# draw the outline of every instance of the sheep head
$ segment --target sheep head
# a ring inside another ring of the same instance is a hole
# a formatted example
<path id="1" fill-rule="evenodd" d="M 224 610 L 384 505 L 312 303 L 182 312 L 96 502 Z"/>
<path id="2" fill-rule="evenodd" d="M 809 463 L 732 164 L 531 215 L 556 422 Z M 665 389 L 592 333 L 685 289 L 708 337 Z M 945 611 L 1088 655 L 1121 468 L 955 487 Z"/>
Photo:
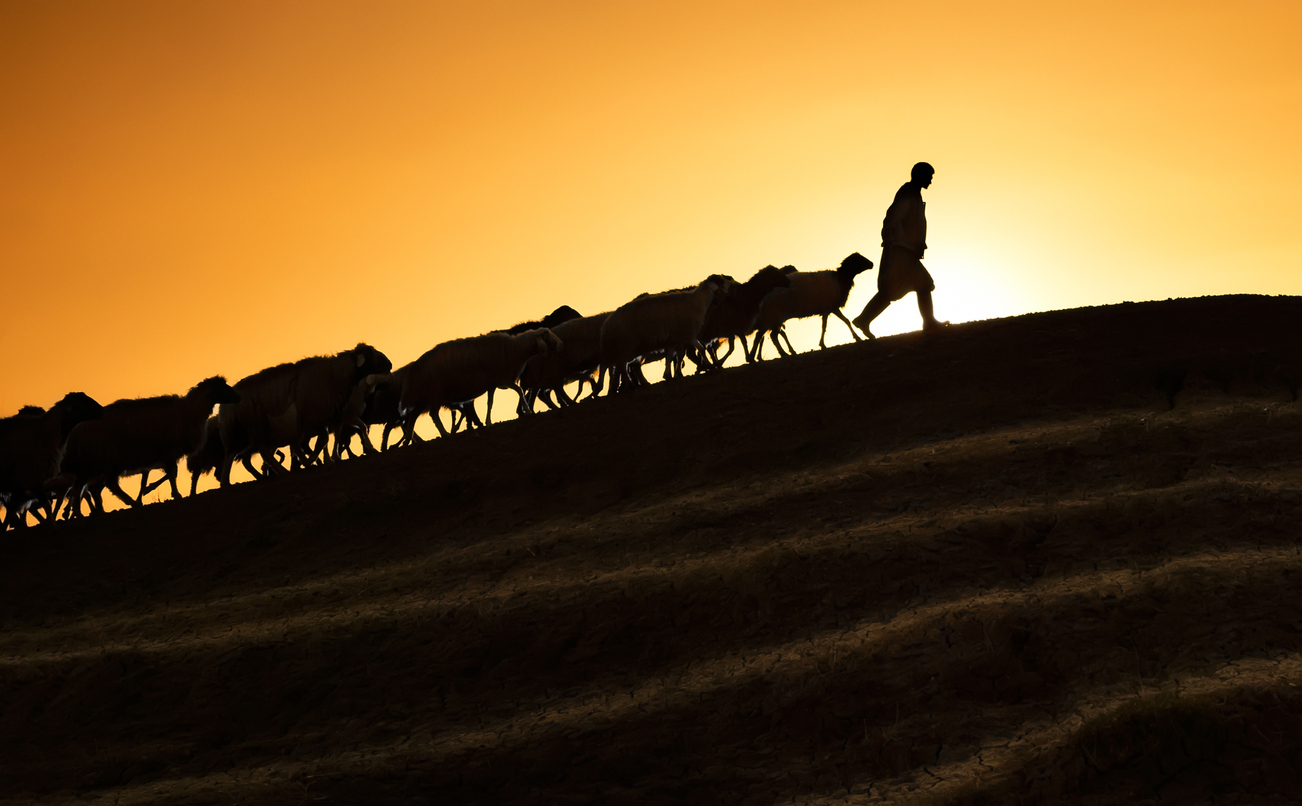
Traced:
<path id="1" fill-rule="evenodd" d="M 872 269 L 874 264 L 868 259 L 857 252 L 846 257 L 841 263 L 837 271 L 838 274 L 852 278 L 865 271 Z"/>
<path id="2" fill-rule="evenodd" d="M 391 361 L 380 351 L 364 343 L 360 343 L 351 351 L 355 363 L 356 375 L 359 379 L 369 375 L 380 373 L 388 373 L 392 368 Z"/>
<path id="3" fill-rule="evenodd" d="M 223 376 L 214 376 L 202 381 L 190 390 L 187 396 L 201 396 L 206 397 L 211 405 L 217 405 L 227 403 L 233 404 L 240 402 L 240 394 L 229 385 Z"/>
<path id="4" fill-rule="evenodd" d="M 765 292 L 780 288 L 786 288 L 790 286 L 789 272 L 770 265 L 757 272 L 745 285 L 752 288 L 756 288 Z"/>
<path id="5" fill-rule="evenodd" d="M 535 340 L 532 353 L 534 355 L 547 355 L 553 353 L 560 352 L 563 347 L 563 343 L 561 339 L 549 329 L 543 328 L 528 332 Z"/>
<path id="6" fill-rule="evenodd" d="M 567 305 L 562 305 L 542 319 L 542 327 L 550 328 L 561 323 L 569 320 L 582 318 L 581 314 L 571 307 Z"/>
<path id="7" fill-rule="evenodd" d="M 103 415 L 103 407 L 90 397 L 80 392 L 71 392 L 52 407 L 49 413 L 58 415 L 60 422 L 61 435 L 65 439 L 75 426 L 87 420 L 101 419 Z"/>

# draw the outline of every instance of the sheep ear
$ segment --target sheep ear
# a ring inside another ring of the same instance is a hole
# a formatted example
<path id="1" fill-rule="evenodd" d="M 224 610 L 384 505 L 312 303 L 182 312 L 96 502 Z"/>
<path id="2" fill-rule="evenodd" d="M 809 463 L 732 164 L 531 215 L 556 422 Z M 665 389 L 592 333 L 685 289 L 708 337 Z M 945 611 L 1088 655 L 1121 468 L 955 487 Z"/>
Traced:
<path id="1" fill-rule="evenodd" d="M 358 368 L 362 367 L 365 362 L 365 357 L 362 353 L 358 353 L 357 358 L 357 366 Z"/>

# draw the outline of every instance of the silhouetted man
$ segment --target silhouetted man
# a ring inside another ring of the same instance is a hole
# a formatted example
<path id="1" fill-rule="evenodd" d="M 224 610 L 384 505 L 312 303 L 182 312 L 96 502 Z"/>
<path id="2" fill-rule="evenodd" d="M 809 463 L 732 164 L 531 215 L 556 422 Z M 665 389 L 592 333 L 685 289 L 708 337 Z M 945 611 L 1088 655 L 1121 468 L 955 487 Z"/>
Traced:
<path id="1" fill-rule="evenodd" d="M 916 292 L 925 330 L 931 332 L 948 324 L 935 319 L 931 294 L 935 287 L 933 279 L 921 262 L 926 246 L 925 204 L 921 196 L 921 190 L 930 186 L 935 169 L 925 161 L 912 166 L 910 181 L 898 190 L 885 216 L 882 231 L 883 251 L 879 265 L 878 292 L 869 302 L 862 313 L 851 321 L 871 339 L 876 338 L 869 330 L 870 323 L 892 303 L 910 292 Z"/>

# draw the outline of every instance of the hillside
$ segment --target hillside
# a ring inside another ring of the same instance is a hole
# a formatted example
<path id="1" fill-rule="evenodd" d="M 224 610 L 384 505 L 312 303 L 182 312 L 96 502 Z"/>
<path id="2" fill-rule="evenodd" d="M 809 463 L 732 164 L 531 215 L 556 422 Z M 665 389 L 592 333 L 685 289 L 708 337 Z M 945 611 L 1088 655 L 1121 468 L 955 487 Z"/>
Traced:
<path id="1" fill-rule="evenodd" d="M 81 803 L 921 803 L 1287 803 L 1302 798 L 1302 407 L 1302 298 L 1223 297 L 1071 310 L 961 325 L 929 341 L 915 333 L 694 377 L 405 449 L 169 503 L 2 536 L 0 557 L 0 802 Z"/>

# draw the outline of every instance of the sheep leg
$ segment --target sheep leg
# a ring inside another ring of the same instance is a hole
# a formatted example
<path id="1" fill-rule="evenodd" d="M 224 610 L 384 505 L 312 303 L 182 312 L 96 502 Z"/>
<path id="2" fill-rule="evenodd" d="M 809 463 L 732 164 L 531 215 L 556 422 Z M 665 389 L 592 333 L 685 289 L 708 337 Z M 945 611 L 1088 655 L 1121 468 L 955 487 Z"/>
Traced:
<path id="1" fill-rule="evenodd" d="M 743 353 L 747 358 L 749 364 L 749 356 L 750 348 L 748 344 L 746 335 L 740 335 L 736 338 L 740 338 Z M 731 351 L 731 341 L 730 343 L 730 353 Z"/>
<path id="2" fill-rule="evenodd" d="M 576 401 L 567 394 L 563 384 L 554 390 L 557 398 L 561 406 L 566 407 L 572 406 Z M 576 392 L 576 396 L 582 392 L 582 382 L 579 382 Z"/>
<path id="3" fill-rule="evenodd" d="M 235 454 L 226 453 L 214 469 L 214 473 L 218 482 L 220 487 L 224 488 L 230 484 L 230 475 L 235 459 Z"/>
<path id="4" fill-rule="evenodd" d="M 517 386 L 513 386 L 509 387 L 515 390 L 519 396 L 519 400 L 518 402 L 517 409 L 525 405 L 525 393 L 522 389 Z"/>
<path id="5" fill-rule="evenodd" d="M 716 366 L 707 348 L 699 343 L 684 354 L 689 359 L 694 363 L 696 369 L 695 374 L 700 374 L 714 370 Z"/>
<path id="6" fill-rule="evenodd" d="M 53 513 L 53 519 L 57 520 L 60 516 L 60 510 L 63 509 L 66 498 L 70 493 L 70 489 L 60 491 L 54 499 Z"/>
<path id="7" fill-rule="evenodd" d="M 314 446 L 309 443 L 310 437 L 304 441 L 300 449 L 303 457 L 303 467 L 305 468 L 316 465 L 324 466 L 331 461 L 328 430 L 323 430 L 317 433 Z"/>
<path id="8" fill-rule="evenodd" d="M 117 479 L 108 479 L 106 483 L 107 488 L 118 498 L 124 503 L 132 507 L 139 507 L 141 503 L 129 497 L 121 488 Z"/>
<path id="9" fill-rule="evenodd" d="M 757 331 L 756 338 L 754 344 L 754 355 L 752 359 L 747 359 L 754 364 L 763 360 L 762 354 L 764 343 L 764 339 L 765 331 Z"/>
<path id="10" fill-rule="evenodd" d="M 322 434 L 318 431 L 315 435 L 316 439 L 315 448 L 312 442 L 314 434 L 305 435 L 299 444 L 290 446 L 290 466 L 291 470 L 305 469 L 318 463 L 323 447 Z"/>
<path id="11" fill-rule="evenodd" d="M 197 485 L 201 474 L 197 472 L 191 472 L 190 497 L 195 497 L 197 490 Z"/>
<path id="12" fill-rule="evenodd" d="M 443 426 L 440 415 L 440 409 L 436 408 L 431 413 L 432 418 L 439 432 L 441 437 L 446 437 L 450 436 L 449 431 Z M 455 420 L 456 416 L 455 411 L 453 411 L 453 434 L 455 431 Z M 412 434 L 414 437 L 414 428 Z"/>
<path id="13" fill-rule="evenodd" d="M 103 514 L 105 510 L 103 502 L 103 493 L 104 485 L 101 483 L 93 483 L 88 487 L 91 506 L 91 514 Z"/>
<path id="14" fill-rule="evenodd" d="M 727 350 L 721 359 L 718 355 L 718 350 L 719 342 L 716 341 L 712 346 L 712 356 L 717 367 L 722 368 L 735 349 L 734 338 L 730 335 L 727 339 Z M 743 346 L 745 345 L 743 336 Z"/>
<path id="15" fill-rule="evenodd" d="M 781 328 L 779 328 L 769 332 L 770 340 L 778 352 L 780 357 L 786 357 L 786 353 L 780 341 L 779 334 L 783 332 Z"/>
<path id="16" fill-rule="evenodd" d="M 369 428 L 363 424 L 356 430 L 361 442 L 364 455 L 373 454 L 377 452 L 369 436 Z M 348 446 L 351 444 L 351 435 L 345 445 Z"/>
<path id="17" fill-rule="evenodd" d="M 182 496 L 177 484 L 178 468 L 178 464 L 174 464 L 169 470 L 165 470 L 167 481 L 170 483 L 173 499 L 180 499 Z"/>
<path id="18" fill-rule="evenodd" d="M 792 346 L 784 327 L 778 331 L 786 344 L 788 355 L 793 356 L 797 354 L 797 352 Z"/>
<path id="19" fill-rule="evenodd" d="M 629 363 L 626 367 L 629 379 L 632 385 L 642 387 L 650 385 L 643 372 L 644 360 L 639 358 Z"/>
<path id="20" fill-rule="evenodd" d="M 259 454 L 262 460 L 262 479 L 269 479 L 275 476 L 284 476 L 287 472 L 281 461 L 282 454 L 278 451 L 261 450 Z M 291 449 L 291 467 L 293 462 L 293 449 Z"/>
<path id="21" fill-rule="evenodd" d="M 63 520 L 70 520 L 81 516 L 81 505 L 84 492 L 84 486 L 75 482 L 68 495 L 65 504 L 63 515 Z"/>
<path id="22" fill-rule="evenodd" d="M 486 418 L 486 425 L 492 425 L 492 405 L 495 392 L 495 388 L 490 388 L 487 393 Z M 473 401 L 471 405 L 473 409 Z"/>
<path id="23" fill-rule="evenodd" d="M 831 312 L 847 325 L 855 341 L 860 342 L 863 340 L 858 331 L 849 320 L 844 315 L 840 310 L 835 310 Z"/>
<path id="24" fill-rule="evenodd" d="M 160 478 L 152 484 L 145 485 L 145 478 L 142 474 L 142 482 L 140 496 L 143 504 L 143 499 L 144 495 L 157 489 L 170 480 L 172 482 L 174 490 L 174 497 L 180 497 L 175 492 L 175 482 L 169 474 L 166 468 L 163 468 L 164 476 Z M 173 473 L 175 472 L 175 468 L 173 468 Z"/>

